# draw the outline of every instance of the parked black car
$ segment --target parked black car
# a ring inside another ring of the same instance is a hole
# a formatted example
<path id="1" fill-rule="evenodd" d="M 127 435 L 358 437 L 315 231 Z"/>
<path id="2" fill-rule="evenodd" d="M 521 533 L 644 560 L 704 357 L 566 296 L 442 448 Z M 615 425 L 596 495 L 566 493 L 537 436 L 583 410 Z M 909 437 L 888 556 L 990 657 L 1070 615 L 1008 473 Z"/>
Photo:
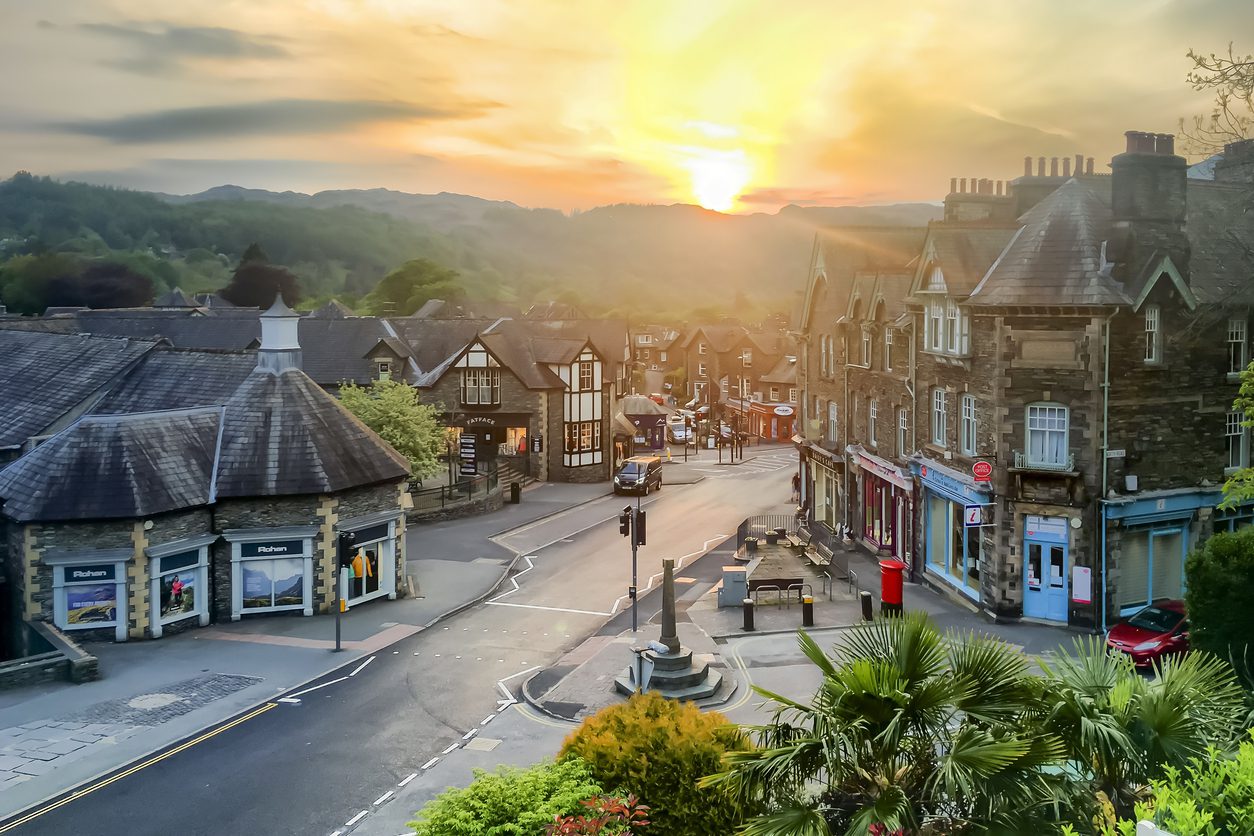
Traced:
<path id="1" fill-rule="evenodd" d="M 662 482 L 662 467 L 661 458 L 654 456 L 637 456 L 625 460 L 613 479 L 614 494 L 637 493 L 647 496 L 652 489 L 660 489 Z"/>

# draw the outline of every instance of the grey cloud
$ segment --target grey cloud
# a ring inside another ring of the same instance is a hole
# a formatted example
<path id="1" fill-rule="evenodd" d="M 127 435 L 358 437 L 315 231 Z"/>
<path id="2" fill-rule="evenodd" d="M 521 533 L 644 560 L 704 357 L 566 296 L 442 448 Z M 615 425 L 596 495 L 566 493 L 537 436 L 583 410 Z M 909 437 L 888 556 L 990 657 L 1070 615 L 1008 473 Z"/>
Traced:
<path id="1" fill-rule="evenodd" d="M 385 121 L 453 119 L 478 115 L 492 105 L 481 103 L 462 104 L 455 108 L 443 108 L 385 101 L 280 99 L 250 103 L 170 109 L 106 119 L 63 122 L 49 126 L 64 132 L 103 139 L 122 144 L 134 144 L 245 136 L 314 134 L 330 132 L 366 123 Z"/>
<path id="2" fill-rule="evenodd" d="M 86 23 L 77 25 L 81 30 L 109 38 L 135 51 L 123 58 L 110 62 L 116 66 L 139 73 L 167 72 L 177 68 L 184 60 L 199 58 L 282 58 L 288 55 L 275 37 L 254 35 L 223 27 L 185 27 L 159 23 L 147 25 L 133 24 Z"/>

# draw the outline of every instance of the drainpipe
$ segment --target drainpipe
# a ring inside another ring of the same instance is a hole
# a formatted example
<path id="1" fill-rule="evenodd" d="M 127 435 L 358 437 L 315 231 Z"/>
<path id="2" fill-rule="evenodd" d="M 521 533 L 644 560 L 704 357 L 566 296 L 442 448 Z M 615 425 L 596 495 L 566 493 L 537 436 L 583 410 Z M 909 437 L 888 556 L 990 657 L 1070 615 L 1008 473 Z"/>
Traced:
<path id="1" fill-rule="evenodd" d="M 1101 566 L 1101 584 L 1100 588 L 1101 600 L 1099 632 L 1104 634 L 1106 629 L 1107 615 L 1107 565 L 1106 542 L 1107 516 L 1108 464 L 1106 453 L 1108 448 L 1109 418 L 1110 362 L 1110 334 L 1111 322 L 1118 309 L 1109 314 L 1103 326 L 1103 375 L 1102 390 L 1103 396 L 1102 465 L 1101 496 L 1099 498 L 1100 520 L 1099 534 Z"/>
<path id="2" fill-rule="evenodd" d="M 847 537 L 850 531 L 849 520 L 849 501 L 850 485 L 849 462 L 846 450 L 847 446 L 843 441 L 837 440 L 841 447 L 841 455 L 844 465 L 843 469 L 844 473 L 843 524 Z M 849 349 L 846 343 L 845 350 L 845 362 L 843 366 L 843 381 L 844 395 L 841 412 L 847 428 L 852 429 L 852 420 L 850 412 L 848 369 Z M 850 437 L 850 431 L 841 434 L 841 438 L 847 441 Z"/>

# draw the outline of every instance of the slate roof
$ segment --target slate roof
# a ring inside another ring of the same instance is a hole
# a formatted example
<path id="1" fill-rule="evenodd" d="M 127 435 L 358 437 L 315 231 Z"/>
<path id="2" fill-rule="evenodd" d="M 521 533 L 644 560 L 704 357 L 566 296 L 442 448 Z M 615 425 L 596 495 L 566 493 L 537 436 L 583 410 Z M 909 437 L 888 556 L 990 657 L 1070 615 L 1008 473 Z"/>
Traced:
<path id="1" fill-rule="evenodd" d="M 351 308 L 336 299 L 332 299 L 307 315 L 311 318 L 322 319 L 341 319 L 358 316 Z"/>
<path id="2" fill-rule="evenodd" d="M 816 232 L 816 246 L 828 284 L 828 293 L 838 299 L 847 299 L 856 274 L 860 272 L 874 272 L 884 270 L 899 271 L 917 257 L 928 231 L 921 227 L 829 227 Z"/>
<path id="3" fill-rule="evenodd" d="M 619 403 L 620 411 L 623 415 L 648 415 L 669 414 L 669 411 L 645 395 L 634 394 L 623 397 Z"/>
<path id="4" fill-rule="evenodd" d="M 786 356 L 780 358 L 771 371 L 761 377 L 760 381 L 767 383 L 782 384 L 791 386 L 796 384 L 797 378 L 797 365 L 796 356 Z"/>
<path id="5" fill-rule="evenodd" d="M 1254 304 L 1254 186 L 1244 184 L 1189 181 L 1187 195 L 1188 215 L 1186 229 L 1191 245 L 1190 266 L 1190 288 L 1199 301 L 1205 303 Z"/>
<path id="6" fill-rule="evenodd" d="M 221 405 L 234 393 L 255 368 L 257 359 L 254 351 L 231 352 L 162 348 L 147 354 L 136 367 L 93 408 L 93 414 L 120 414 Z"/>
<path id="7" fill-rule="evenodd" d="M 0 448 L 22 446 L 30 437 L 42 434 L 81 404 L 100 393 L 157 346 L 156 341 L 108 338 L 97 336 L 52 334 L 0 328 L 0 405 Z"/>
<path id="8" fill-rule="evenodd" d="M 934 223 L 929 229 L 920 270 L 926 270 L 932 265 L 938 266 L 942 272 L 948 293 L 956 298 L 962 298 L 970 294 L 1002 252 L 1018 230 L 1019 224 L 996 226 Z"/>
<path id="9" fill-rule="evenodd" d="M 225 404 L 225 419 L 216 491 L 219 498 L 332 493 L 351 488 L 403 479 L 410 473 L 407 461 L 300 370 L 291 369 L 278 373 L 254 371 Z"/>
<path id="10" fill-rule="evenodd" d="M 1036 306 L 1065 305 L 1100 306 L 1129 304 L 1130 300 L 1118 282 L 1102 271 L 1102 243 L 1109 235 L 1111 216 L 1108 185 L 1073 179 L 1066 182 L 1020 218 L 1021 227 L 969 298 L 968 304 L 987 306 Z"/>
<path id="11" fill-rule="evenodd" d="M 684 350 L 702 341 L 707 342 L 711 351 L 715 353 L 724 353 L 730 350 L 738 338 L 744 333 L 745 329 L 739 325 L 728 325 L 715 324 L 693 326 L 683 344 Z M 698 338 L 703 335 L 703 339 Z"/>
<path id="12" fill-rule="evenodd" d="M 33 521 L 138 518 L 184 508 L 206 505 L 212 501 L 212 478 L 222 416 L 221 407 L 183 411 L 84 417 L 0 472 L 0 491 L 5 515 L 20 522 Z"/>
<path id="13" fill-rule="evenodd" d="M 186 308 L 197 307 L 198 303 L 194 299 L 179 288 L 177 287 L 157 297 L 153 302 L 153 308 Z"/>

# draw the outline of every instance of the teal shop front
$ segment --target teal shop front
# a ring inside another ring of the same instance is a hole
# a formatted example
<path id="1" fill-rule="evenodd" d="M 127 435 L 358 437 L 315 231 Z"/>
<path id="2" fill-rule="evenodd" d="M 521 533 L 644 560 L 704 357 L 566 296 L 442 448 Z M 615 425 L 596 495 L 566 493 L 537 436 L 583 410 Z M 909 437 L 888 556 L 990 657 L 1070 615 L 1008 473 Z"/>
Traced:
<path id="1" fill-rule="evenodd" d="M 1024 518 L 1023 617 L 1062 622 L 1067 622 L 1068 606 L 1068 526 L 1068 518 L 1029 515 Z"/>
<path id="2" fill-rule="evenodd" d="M 922 486 L 921 506 L 924 538 L 923 544 L 925 576 L 975 601 L 980 601 L 980 583 L 984 555 L 981 528 L 992 524 L 993 498 L 989 489 L 957 471 L 924 459 L 915 459 L 910 466 Z M 978 508 L 977 517 L 973 519 L 971 509 Z"/>

